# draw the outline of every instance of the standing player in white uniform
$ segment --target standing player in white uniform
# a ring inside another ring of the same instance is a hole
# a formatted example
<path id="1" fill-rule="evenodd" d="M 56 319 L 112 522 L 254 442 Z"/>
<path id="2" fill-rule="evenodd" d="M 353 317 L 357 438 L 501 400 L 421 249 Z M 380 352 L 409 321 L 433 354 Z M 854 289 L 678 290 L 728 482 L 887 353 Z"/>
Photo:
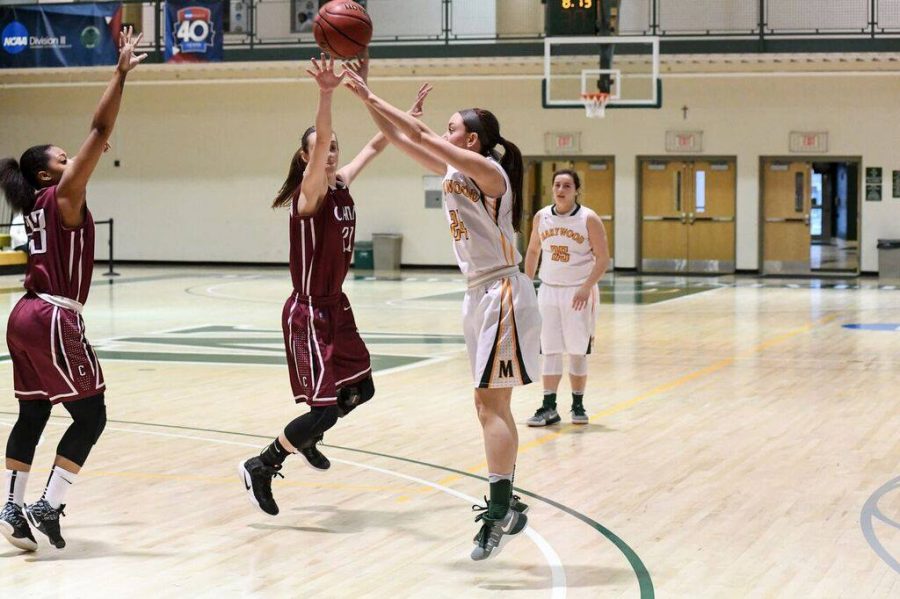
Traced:
<path id="1" fill-rule="evenodd" d="M 487 110 L 472 108 L 452 114 L 446 133 L 440 136 L 420 121 L 374 95 L 360 77 L 348 72 L 349 85 L 365 103 L 373 119 L 389 140 L 431 171 L 444 175 L 443 188 L 444 205 L 457 262 L 469 285 L 463 305 L 463 325 L 475 390 L 475 403 L 483 434 L 489 472 L 490 500 L 475 520 L 482 523 L 471 556 L 473 560 L 483 560 L 498 554 L 503 542 L 525 529 L 527 507 L 512 496 L 513 478 L 518 446 L 518 436 L 510 405 L 513 387 L 530 383 L 538 375 L 540 319 L 532 281 L 519 272 L 521 257 L 516 248 L 516 232 L 521 219 L 523 171 L 521 153 L 515 145 L 501 137 L 498 119 Z M 497 152 L 498 145 L 503 148 L 502 158 Z"/>
<path id="2" fill-rule="evenodd" d="M 525 274 L 533 279 L 540 260 L 541 286 L 538 293 L 538 301 L 542 317 L 541 346 L 543 357 L 543 404 L 527 422 L 528 426 L 545 426 L 560 422 L 555 396 L 563 373 L 562 354 L 568 354 L 570 384 L 572 392 L 572 423 L 587 424 L 589 420 L 582 403 L 587 379 L 587 356 L 591 351 L 599 306 L 598 283 L 609 266 L 609 256 L 605 231 L 600 217 L 592 210 L 579 204 L 576 199 L 581 186 L 578 174 L 572 170 L 560 170 L 553 174 L 553 204 L 536 212 L 525 262 Z"/>

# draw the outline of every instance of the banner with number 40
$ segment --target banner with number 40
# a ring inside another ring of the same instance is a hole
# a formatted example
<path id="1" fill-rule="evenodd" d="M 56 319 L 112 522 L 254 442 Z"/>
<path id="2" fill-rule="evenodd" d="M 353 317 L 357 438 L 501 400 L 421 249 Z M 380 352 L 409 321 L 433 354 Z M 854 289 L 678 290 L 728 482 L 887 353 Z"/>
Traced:
<path id="1" fill-rule="evenodd" d="M 204 62 L 221 61 L 223 57 L 223 12 L 224 2 L 220 0 L 206 1 L 170 0 L 166 2 L 165 57 L 166 62 Z"/>

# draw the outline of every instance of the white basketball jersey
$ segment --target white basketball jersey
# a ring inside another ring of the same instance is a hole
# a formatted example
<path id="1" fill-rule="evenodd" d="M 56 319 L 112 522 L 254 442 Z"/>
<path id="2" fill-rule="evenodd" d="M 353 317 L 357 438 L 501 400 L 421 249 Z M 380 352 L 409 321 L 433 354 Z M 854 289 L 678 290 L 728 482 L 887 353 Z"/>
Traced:
<path id="1" fill-rule="evenodd" d="M 522 259 L 516 247 L 516 235 L 512 221 L 512 191 L 508 176 L 497 161 L 489 159 L 502 175 L 506 183 L 506 191 L 501 198 L 491 198 L 484 196 L 474 182 L 461 172 L 450 165 L 443 180 L 444 208 L 448 221 L 455 254 L 461 272 L 470 280 L 488 272 L 511 266 L 517 266 Z"/>
<path id="2" fill-rule="evenodd" d="M 587 278 L 595 264 L 595 258 L 590 245 L 587 224 L 588 215 L 595 214 L 592 210 L 576 203 L 574 210 L 566 215 L 559 215 L 552 204 L 539 210 L 535 215 L 534 224 L 538 229 L 541 241 L 542 256 L 539 273 L 541 281 L 550 285 L 567 286 L 581 285 Z"/>

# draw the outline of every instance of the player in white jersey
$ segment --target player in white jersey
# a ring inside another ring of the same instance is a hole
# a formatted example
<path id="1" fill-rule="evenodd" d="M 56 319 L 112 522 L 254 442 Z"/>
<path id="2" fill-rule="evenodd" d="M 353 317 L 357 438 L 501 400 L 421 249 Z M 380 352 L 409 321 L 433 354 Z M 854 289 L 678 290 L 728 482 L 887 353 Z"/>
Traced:
<path id="1" fill-rule="evenodd" d="M 583 397 L 587 379 L 587 356 L 591 351 L 599 304 L 598 283 L 609 266 L 609 256 L 605 231 L 601 219 L 594 211 L 579 204 L 576 199 L 581 186 L 578 174 L 568 169 L 555 172 L 552 179 L 553 203 L 536 212 L 525 262 L 525 274 L 533 278 L 540 260 L 541 286 L 537 295 L 542 318 L 541 349 L 543 356 L 544 403 L 526 423 L 530 426 L 545 426 L 560 422 L 556 404 L 556 394 L 563 370 L 562 354 L 568 354 L 570 384 L 572 392 L 572 423 L 585 425 L 589 420 L 583 405 Z"/>
<path id="2" fill-rule="evenodd" d="M 431 171 L 444 175 L 443 188 L 444 205 L 457 262 L 469 285 L 463 305 L 463 327 L 473 376 L 476 409 L 482 426 L 489 473 L 490 499 L 475 521 L 482 523 L 471 556 L 476 561 L 499 554 L 502 542 L 526 528 L 525 505 L 512 495 L 513 477 L 518 446 L 518 436 L 510 405 L 513 386 L 528 384 L 537 376 L 540 335 L 540 317 L 532 281 L 519 271 L 520 256 L 515 241 L 522 210 L 523 163 L 517 146 L 501 137 L 498 119 L 487 110 L 472 108 L 452 114 L 446 132 L 440 136 L 418 120 L 377 97 L 360 77 L 348 72 L 349 85 L 365 103 L 374 121 L 392 142 Z M 503 148 L 502 158 L 497 151 L 498 146 Z"/>

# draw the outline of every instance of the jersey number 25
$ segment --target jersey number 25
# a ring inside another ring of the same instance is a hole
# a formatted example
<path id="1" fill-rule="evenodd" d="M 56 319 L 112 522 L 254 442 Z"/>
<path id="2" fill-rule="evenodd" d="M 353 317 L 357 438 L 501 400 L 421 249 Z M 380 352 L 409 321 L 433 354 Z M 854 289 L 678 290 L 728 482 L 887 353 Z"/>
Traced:
<path id="1" fill-rule="evenodd" d="M 568 250 L 568 246 L 564 245 L 550 245 L 552 253 L 551 260 L 565 263 L 570 261 L 570 256 Z"/>

